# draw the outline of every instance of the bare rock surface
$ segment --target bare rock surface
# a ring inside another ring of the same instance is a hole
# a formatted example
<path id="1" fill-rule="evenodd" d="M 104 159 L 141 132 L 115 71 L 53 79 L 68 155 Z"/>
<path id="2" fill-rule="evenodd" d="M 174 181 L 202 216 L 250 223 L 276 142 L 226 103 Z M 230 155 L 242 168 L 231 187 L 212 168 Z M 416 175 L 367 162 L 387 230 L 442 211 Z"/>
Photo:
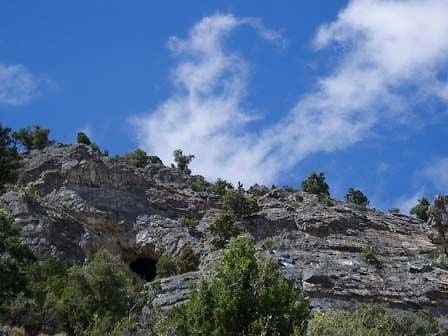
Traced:
<path id="1" fill-rule="evenodd" d="M 100 248 L 105 248 L 128 264 L 138 258 L 150 258 L 156 261 L 163 253 L 177 256 L 184 245 L 190 245 L 201 257 L 201 271 L 206 270 L 211 261 L 217 258 L 217 254 L 210 252 L 211 235 L 208 229 L 220 212 L 221 204 L 219 196 L 211 192 L 192 190 L 193 177 L 161 164 L 151 164 L 143 168 L 132 167 L 120 158 L 101 156 L 86 145 L 66 145 L 54 144 L 40 151 L 26 153 L 17 188 L 0 196 L 0 207 L 8 209 L 22 228 L 22 239 L 41 259 L 54 256 L 70 264 L 82 263 Z M 392 310 L 408 311 L 424 308 L 434 311 L 444 326 L 448 326 L 448 271 L 438 268 L 429 255 L 437 247 L 427 237 L 429 227 L 423 222 L 410 216 L 385 214 L 376 210 L 359 208 L 335 201 L 333 205 L 324 205 L 317 196 L 288 189 L 270 189 L 260 186 L 251 189 L 261 209 L 258 213 L 243 219 L 239 225 L 254 236 L 259 251 L 269 254 L 278 261 L 287 278 L 295 282 L 307 292 L 314 310 L 323 310 L 340 308 L 349 309 L 370 301 L 382 302 Z M 154 301 L 165 311 L 187 299 L 191 290 L 200 278 L 200 272 L 194 272 L 157 281 L 158 291 Z M 19 188 L 32 184 L 38 189 L 38 198 L 33 203 L 23 201 L 19 195 Z M 197 232 L 193 235 L 182 224 L 182 217 L 193 217 L 198 221 Z M 367 253 L 375 256 L 375 262 L 366 257 Z"/>

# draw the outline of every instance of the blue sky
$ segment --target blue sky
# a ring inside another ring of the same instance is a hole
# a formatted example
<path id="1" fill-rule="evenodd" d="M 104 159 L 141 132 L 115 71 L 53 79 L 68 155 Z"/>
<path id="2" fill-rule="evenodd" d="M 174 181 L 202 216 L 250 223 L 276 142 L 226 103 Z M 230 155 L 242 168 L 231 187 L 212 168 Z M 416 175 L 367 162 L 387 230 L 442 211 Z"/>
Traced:
<path id="1" fill-rule="evenodd" d="M 77 131 L 84 130 L 103 148 L 116 155 L 140 147 L 170 163 L 172 150 L 178 147 L 196 155 L 192 169 L 212 180 L 219 176 L 236 181 L 297 186 L 311 170 L 325 171 L 335 198 L 342 198 L 348 187 L 360 188 L 368 195 L 373 206 L 385 209 L 396 206 L 406 211 L 421 196 L 448 192 L 447 118 L 448 4 L 446 0 L 363 0 L 345 1 L 331 0 L 279 1 L 45 1 L 0 1 L 0 122 L 13 128 L 36 124 L 51 128 L 52 138 L 64 142 L 73 142 Z"/>

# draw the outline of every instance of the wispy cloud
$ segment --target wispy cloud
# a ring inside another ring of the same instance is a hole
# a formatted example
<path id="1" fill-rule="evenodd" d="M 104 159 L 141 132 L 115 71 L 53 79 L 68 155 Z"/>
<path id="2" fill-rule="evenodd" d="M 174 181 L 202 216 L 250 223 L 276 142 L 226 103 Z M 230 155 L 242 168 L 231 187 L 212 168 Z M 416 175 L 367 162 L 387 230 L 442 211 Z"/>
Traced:
<path id="1" fill-rule="evenodd" d="M 335 21 L 320 27 L 312 43 L 317 50 L 325 49 L 338 53 L 338 61 L 329 74 L 318 79 L 313 87 L 284 116 L 280 122 L 256 133 L 247 132 L 248 124 L 260 117 L 257 113 L 246 108 L 244 102 L 248 88 L 248 63 L 238 55 L 226 49 L 224 43 L 226 37 L 239 26 L 248 25 L 255 29 L 262 38 L 284 45 L 284 39 L 276 32 L 265 28 L 260 20 L 236 18 L 232 15 L 217 14 L 203 19 L 194 26 L 186 39 L 170 38 L 169 47 L 179 59 L 172 75 L 175 86 L 171 96 L 149 115 L 134 120 L 141 145 L 170 162 L 173 149 L 181 148 L 196 155 L 198 159 L 193 164 L 193 170 L 210 178 L 222 177 L 235 181 L 240 179 L 249 184 L 254 182 L 271 183 L 281 174 L 312 153 L 335 151 L 354 144 L 375 132 L 375 126 L 383 122 L 405 122 L 419 116 L 412 109 L 412 97 L 421 101 L 429 97 L 445 100 L 448 84 L 439 78 L 448 63 L 448 2 L 444 0 L 353 0 L 339 14 Z"/>
<path id="2" fill-rule="evenodd" d="M 440 158 L 433 161 L 427 164 L 427 165 L 423 170 L 423 174 L 431 183 L 436 191 L 444 194 L 448 194 L 448 157 L 444 158 Z"/>
<path id="3" fill-rule="evenodd" d="M 44 76 L 39 76 L 32 73 L 25 67 L 22 65 L 8 65 L 0 64 L 0 105 L 19 105 L 26 104 L 41 93 L 45 89 L 56 86 L 54 82 Z"/>
<path id="4" fill-rule="evenodd" d="M 401 197 L 397 199 L 394 206 L 400 209 L 401 213 L 405 214 L 409 214 L 411 209 L 416 205 L 418 204 L 419 199 L 423 197 L 425 195 L 424 190 L 420 190 L 410 195 L 406 195 Z"/>

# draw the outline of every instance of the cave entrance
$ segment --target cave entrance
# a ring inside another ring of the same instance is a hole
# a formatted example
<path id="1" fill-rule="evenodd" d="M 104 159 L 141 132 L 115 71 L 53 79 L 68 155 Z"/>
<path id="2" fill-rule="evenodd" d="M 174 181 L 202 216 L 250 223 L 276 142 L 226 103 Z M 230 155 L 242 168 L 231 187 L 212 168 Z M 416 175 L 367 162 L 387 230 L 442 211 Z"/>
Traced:
<path id="1" fill-rule="evenodd" d="M 153 259 L 149 258 L 140 257 L 131 262 L 129 266 L 132 271 L 148 282 L 154 280 L 156 276 L 156 265 L 157 261 Z"/>

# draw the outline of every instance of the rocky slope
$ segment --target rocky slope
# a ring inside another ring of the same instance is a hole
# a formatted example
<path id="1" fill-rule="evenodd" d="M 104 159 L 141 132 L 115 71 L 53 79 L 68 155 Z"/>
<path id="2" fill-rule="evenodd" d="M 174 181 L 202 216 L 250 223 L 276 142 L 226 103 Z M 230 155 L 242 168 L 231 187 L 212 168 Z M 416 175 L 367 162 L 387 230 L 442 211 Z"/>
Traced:
<path id="1" fill-rule="evenodd" d="M 138 260 L 154 262 L 164 253 L 177 256 L 184 245 L 189 244 L 201 255 L 201 270 L 205 269 L 217 253 L 210 250 L 211 235 L 208 228 L 220 211 L 220 197 L 212 192 L 196 192 L 191 188 L 195 177 L 182 174 L 178 170 L 158 164 L 151 164 L 142 169 L 129 166 L 123 159 L 101 156 L 84 145 L 67 146 L 56 144 L 39 151 L 32 151 L 26 154 L 18 186 L 34 185 L 38 191 L 38 198 L 33 202 L 26 202 L 19 195 L 19 187 L 0 196 L 0 207 L 9 209 L 22 228 L 22 239 L 41 258 L 55 256 L 70 264 L 82 263 L 100 247 L 104 247 L 129 265 Z M 308 294 L 314 309 L 353 308 L 363 303 L 373 301 L 384 302 L 391 310 L 404 311 L 427 308 L 438 316 L 443 326 L 448 326 L 448 271 L 438 268 L 431 259 L 430 252 L 436 248 L 427 237 L 428 227 L 424 222 L 411 217 L 358 208 L 339 202 L 326 206 L 314 195 L 288 189 L 271 189 L 263 187 L 255 187 L 250 190 L 256 197 L 261 208 L 259 212 L 240 221 L 239 225 L 254 236 L 259 250 L 267 252 L 277 259 L 287 277 L 303 288 Z M 192 285 L 198 280 L 200 271 L 163 279 L 152 303 L 167 311 L 172 305 L 187 299 Z M 191 235 L 181 222 L 182 217 L 193 217 L 199 221 L 196 234 Z"/>

